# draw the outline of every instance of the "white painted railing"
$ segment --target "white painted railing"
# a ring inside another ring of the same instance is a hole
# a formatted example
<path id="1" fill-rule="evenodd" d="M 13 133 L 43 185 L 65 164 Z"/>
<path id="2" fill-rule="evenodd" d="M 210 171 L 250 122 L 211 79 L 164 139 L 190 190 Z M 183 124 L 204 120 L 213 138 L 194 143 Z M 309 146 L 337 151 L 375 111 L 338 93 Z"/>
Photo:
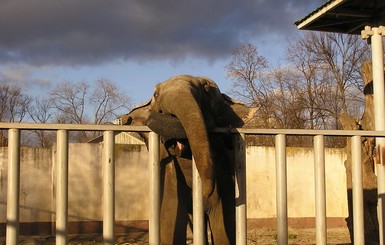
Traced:
<path id="1" fill-rule="evenodd" d="M 314 157 L 316 213 L 316 236 L 317 244 L 326 244 L 325 162 L 324 151 L 324 136 L 340 136 L 351 137 L 352 163 L 354 226 L 354 236 L 355 244 L 364 244 L 364 226 L 362 176 L 361 149 L 361 137 L 385 137 L 385 132 L 373 131 L 297 130 L 251 129 L 217 129 L 216 133 L 233 133 L 238 135 L 235 139 L 237 162 L 235 167 L 236 231 L 236 244 L 246 244 L 247 229 L 246 224 L 247 217 L 246 208 L 246 178 L 245 135 L 275 135 L 276 154 L 277 194 L 276 198 L 277 204 L 277 244 L 288 244 L 287 189 L 286 154 L 286 135 L 292 135 L 314 136 Z M 58 167 L 57 171 L 56 210 L 56 244 L 67 244 L 68 228 L 68 131 L 103 131 L 104 148 L 103 153 L 103 238 L 105 244 L 114 244 L 115 238 L 114 234 L 115 198 L 115 169 L 114 134 L 123 131 L 149 132 L 148 127 L 136 126 L 98 125 L 46 124 L 14 123 L 0 123 L 0 130 L 8 130 L 8 149 L 9 153 L 8 166 L 7 218 L 6 233 L 6 245 L 18 245 L 19 229 L 20 165 L 20 130 L 51 130 L 57 132 L 57 159 Z M 149 244 L 160 244 L 160 234 L 159 222 L 160 202 L 160 192 L 159 137 L 151 131 L 149 137 L 149 149 L 150 153 L 149 162 L 149 195 L 150 199 Z M 202 231 L 194 233 L 194 244 L 203 244 L 203 232 L 201 194 L 194 193 L 194 220 L 195 225 L 199 219 L 202 227 L 195 229 Z M 199 176 L 194 168 L 194 191 L 200 190 Z"/>

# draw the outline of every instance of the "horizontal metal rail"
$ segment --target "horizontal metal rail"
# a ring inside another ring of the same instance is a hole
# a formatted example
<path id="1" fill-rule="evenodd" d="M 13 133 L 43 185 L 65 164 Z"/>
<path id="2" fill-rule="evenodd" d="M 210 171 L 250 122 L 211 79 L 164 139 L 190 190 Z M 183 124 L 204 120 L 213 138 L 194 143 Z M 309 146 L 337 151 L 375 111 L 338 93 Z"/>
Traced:
<path id="1" fill-rule="evenodd" d="M 324 173 L 325 164 L 323 136 L 337 136 L 352 137 L 353 185 L 353 198 L 354 218 L 354 232 L 355 244 L 364 244 L 363 227 L 362 166 L 359 148 L 361 141 L 361 137 L 385 137 L 385 131 L 327 130 L 273 129 L 217 128 L 213 132 L 238 134 L 237 158 L 242 158 L 236 167 L 236 200 L 237 204 L 236 217 L 236 238 L 237 244 L 246 244 L 246 221 L 247 217 L 246 206 L 245 154 L 240 152 L 245 150 L 244 141 L 246 135 L 275 135 L 276 139 L 277 203 L 278 244 L 287 244 L 287 193 L 285 140 L 287 135 L 308 136 L 314 136 L 316 199 L 316 216 L 317 244 L 326 244 L 325 178 Z M 114 187 L 115 183 L 114 170 L 114 143 L 113 134 L 120 132 L 150 132 L 149 128 L 145 126 L 111 125 L 45 124 L 27 123 L 0 123 L 0 130 L 8 130 L 9 139 L 8 182 L 6 244 L 17 244 L 19 233 L 19 220 L 20 152 L 20 130 L 46 130 L 57 131 L 57 152 L 58 170 L 57 179 L 56 234 L 56 244 L 67 244 L 68 202 L 68 131 L 97 131 L 104 132 L 104 136 L 103 167 L 104 192 L 103 235 L 106 244 L 114 244 Z M 150 244 L 160 244 L 159 225 L 160 200 L 159 175 L 159 137 L 151 133 L 149 149 L 150 148 L 149 168 L 150 176 L 150 207 L 149 236 Z"/>
<path id="2" fill-rule="evenodd" d="M 237 133 L 249 135 L 276 135 L 281 134 L 286 135 L 309 136 L 323 135 L 324 136 L 352 136 L 375 137 L 385 137 L 385 131 L 375 131 L 353 130 L 322 130 L 290 129 L 265 129 L 243 128 L 217 128 L 211 132 L 222 133 Z M 0 122 L 0 129 L 8 129 L 31 130 L 51 130 L 53 131 L 61 129 L 71 131 L 107 131 L 122 132 L 126 131 L 133 132 L 150 132 L 151 130 L 146 126 L 113 125 L 111 124 L 100 125 L 90 124 L 55 124 L 33 123 L 12 123 Z"/>

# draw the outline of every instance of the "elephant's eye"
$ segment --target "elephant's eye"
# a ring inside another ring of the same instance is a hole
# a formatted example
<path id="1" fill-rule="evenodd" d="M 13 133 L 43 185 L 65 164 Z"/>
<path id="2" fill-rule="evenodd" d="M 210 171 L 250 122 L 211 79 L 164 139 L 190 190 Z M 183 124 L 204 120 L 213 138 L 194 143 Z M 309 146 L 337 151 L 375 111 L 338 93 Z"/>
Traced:
<path id="1" fill-rule="evenodd" d="M 133 122 L 133 118 L 131 116 L 127 118 L 127 122 L 126 123 L 127 125 L 131 125 Z"/>
<path id="2" fill-rule="evenodd" d="M 156 92 L 155 91 L 153 97 L 156 98 L 158 98 L 159 94 Z"/>

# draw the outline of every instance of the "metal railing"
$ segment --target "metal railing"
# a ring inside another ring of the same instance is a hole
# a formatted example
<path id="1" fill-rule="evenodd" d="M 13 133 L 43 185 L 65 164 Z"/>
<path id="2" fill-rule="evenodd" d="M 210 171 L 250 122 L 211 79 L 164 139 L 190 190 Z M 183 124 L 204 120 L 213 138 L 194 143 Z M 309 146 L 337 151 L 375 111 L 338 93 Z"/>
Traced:
<path id="1" fill-rule="evenodd" d="M 8 130 L 8 150 L 9 154 L 8 165 L 7 218 L 6 231 L 6 245 L 13 245 L 18 244 L 19 232 L 20 162 L 20 130 L 49 130 L 57 132 L 57 159 L 58 167 L 57 171 L 56 210 L 56 244 L 67 244 L 68 230 L 68 131 L 103 131 L 104 144 L 103 149 L 103 234 L 104 244 L 114 244 L 115 190 L 115 169 L 114 134 L 118 132 L 149 132 L 149 182 L 150 213 L 149 224 L 149 244 L 160 244 L 160 229 L 159 225 L 160 213 L 160 188 L 159 137 L 146 127 L 140 126 L 51 124 L 14 123 L 0 123 L 0 130 Z M 237 135 L 235 143 L 237 160 L 235 168 L 236 230 L 236 244 L 246 244 L 247 240 L 246 185 L 246 178 L 245 135 L 275 135 L 276 160 L 277 244 L 288 244 L 287 188 L 286 153 L 286 136 L 293 135 L 310 136 L 314 137 L 314 154 L 316 217 L 316 238 L 317 244 L 326 244 L 326 210 L 324 136 L 342 136 L 351 137 L 353 192 L 353 212 L 354 238 L 355 244 L 365 244 L 364 229 L 361 147 L 361 137 L 385 137 L 385 132 L 373 131 L 312 130 L 243 129 L 216 129 L 216 133 L 232 133 Z M 194 167 L 194 186 L 194 226 L 201 225 L 194 228 L 194 244 L 203 244 L 203 213 L 201 187 L 196 169 Z M 378 221 L 382 222 L 381 216 Z"/>

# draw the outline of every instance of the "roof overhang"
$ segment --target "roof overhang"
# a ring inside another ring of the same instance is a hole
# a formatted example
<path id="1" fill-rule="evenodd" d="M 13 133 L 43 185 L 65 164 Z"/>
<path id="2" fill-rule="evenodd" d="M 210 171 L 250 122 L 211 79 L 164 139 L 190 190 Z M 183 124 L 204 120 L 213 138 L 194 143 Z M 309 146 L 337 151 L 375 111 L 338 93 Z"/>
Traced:
<path id="1" fill-rule="evenodd" d="M 320 31 L 353 34 L 361 34 L 361 32 L 365 26 L 377 27 L 380 26 L 385 26 L 385 0 L 328 0 L 328 1 L 303 18 L 295 22 L 298 29 L 305 30 Z"/>

